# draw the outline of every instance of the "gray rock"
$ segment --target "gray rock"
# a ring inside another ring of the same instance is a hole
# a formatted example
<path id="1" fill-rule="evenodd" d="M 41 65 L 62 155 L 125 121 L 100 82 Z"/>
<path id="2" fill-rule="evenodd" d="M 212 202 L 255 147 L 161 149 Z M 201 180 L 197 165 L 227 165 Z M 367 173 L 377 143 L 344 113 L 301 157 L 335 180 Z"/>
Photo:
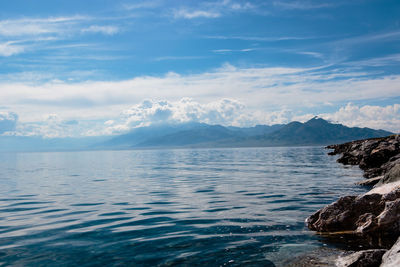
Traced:
<path id="1" fill-rule="evenodd" d="M 399 163 L 394 166 L 385 174 L 383 178 L 377 185 L 378 186 L 389 183 L 399 181 L 400 179 L 400 163 Z"/>
<path id="2" fill-rule="evenodd" d="M 379 176 L 377 177 L 366 179 L 362 181 L 356 183 L 357 185 L 368 186 L 372 186 L 378 183 L 379 183 L 379 182 L 383 177 L 384 176 Z"/>
<path id="3" fill-rule="evenodd" d="M 371 250 L 367 250 L 359 251 L 357 252 L 344 257 L 339 257 L 337 261 L 336 262 L 336 266 L 341 267 L 379 267 L 382 257 L 385 253 L 388 250 L 382 249 L 369 249 Z"/>
<path id="4" fill-rule="evenodd" d="M 374 193 L 369 193 L 359 196 L 346 196 L 341 198 L 335 202 L 323 208 L 312 215 L 306 220 L 308 227 L 312 230 L 320 232 L 350 232 L 362 234 L 379 235 L 383 234 L 396 235 L 400 235 L 400 188 L 396 188 L 384 194 Z M 372 192 L 378 191 L 373 189 Z"/>
<path id="5" fill-rule="evenodd" d="M 337 161 L 345 165 L 358 165 L 364 172 L 364 177 L 370 178 L 383 175 L 389 171 L 396 163 L 400 163 L 400 135 L 391 135 L 391 136 L 380 138 L 375 138 L 363 140 L 358 140 L 342 144 L 326 146 L 334 151 L 327 154 L 332 155 L 341 154 L 341 157 Z"/>
<path id="6" fill-rule="evenodd" d="M 382 262 L 380 266 L 381 267 L 399 267 L 400 265 L 400 238 L 399 238 L 396 243 L 392 246 L 392 248 L 385 253 L 382 258 Z"/>

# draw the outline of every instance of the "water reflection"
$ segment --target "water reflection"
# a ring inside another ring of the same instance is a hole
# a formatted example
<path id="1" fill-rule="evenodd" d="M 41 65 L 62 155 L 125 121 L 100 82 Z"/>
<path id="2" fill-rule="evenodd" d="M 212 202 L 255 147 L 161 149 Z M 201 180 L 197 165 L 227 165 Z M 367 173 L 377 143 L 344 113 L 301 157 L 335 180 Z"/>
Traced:
<path id="1" fill-rule="evenodd" d="M 160 150 L 126 151 L 0 154 L 0 263 L 16 265 L 112 265 L 120 264 L 143 265 L 249 265 L 278 266 L 286 258 L 322 245 L 318 237 L 306 230 L 303 219 L 322 206 L 337 199 L 340 195 L 361 193 L 363 189 L 352 184 L 362 176 L 358 168 L 343 168 L 320 147 L 300 147 L 295 148 L 267 148 Z"/>

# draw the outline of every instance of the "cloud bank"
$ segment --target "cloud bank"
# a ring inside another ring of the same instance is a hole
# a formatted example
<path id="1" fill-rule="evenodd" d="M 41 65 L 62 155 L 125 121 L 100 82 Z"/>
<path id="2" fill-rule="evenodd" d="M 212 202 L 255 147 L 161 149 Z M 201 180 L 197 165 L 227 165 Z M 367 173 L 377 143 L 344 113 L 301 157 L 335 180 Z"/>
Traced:
<path id="1" fill-rule="evenodd" d="M 67 119 L 92 119 L 111 118 L 117 116 L 121 111 L 139 103 L 144 99 L 152 99 L 156 101 L 166 100 L 172 102 L 178 101 L 184 96 L 194 99 L 202 104 L 225 98 L 234 99 L 246 105 L 249 110 L 254 114 L 258 111 L 265 113 L 282 111 L 289 107 L 293 110 L 300 110 L 304 108 L 321 107 L 334 103 L 334 105 L 363 100 L 399 97 L 400 83 L 400 75 L 390 75 L 378 77 L 371 77 L 370 73 L 345 70 L 328 69 L 324 67 L 316 68 L 273 68 L 269 67 L 249 68 L 240 68 L 227 64 L 222 67 L 212 71 L 196 74 L 181 75 L 172 72 L 162 76 L 140 76 L 129 80 L 111 81 L 95 81 L 73 82 L 56 80 L 41 82 L 31 78 L 29 82 L 17 81 L 10 81 L 0 82 L 0 106 L 5 106 L 9 111 L 13 111 L 18 113 L 22 121 L 37 121 L 47 114 L 55 113 Z"/>
<path id="2" fill-rule="evenodd" d="M 336 121 L 340 122 L 348 126 L 353 127 L 367 127 L 375 129 L 383 129 L 391 131 L 396 133 L 400 133 L 400 104 L 395 104 L 382 107 L 378 106 L 366 105 L 361 107 L 350 103 L 348 103 L 345 107 L 341 107 L 338 111 L 331 114 L 320 114 L 320 116 L 329 120 Z"/>
<path id="3" fill-rule="evenodd" d="M 173 123 L 200 122 L 210 124 L 232 125 L 239 126 L 245 121 L 249 124 L 249 114 L 244 113 L 245 106 L 237 100 L 231 99 L 223 99 L 205 104 L 201 104 L 190 98 L 183 98 L 178 101 L 170 101 L 164 100 L 160 101 L 146 100 L 125 110 L 121 113 L 121 117 L 116 120 L 110 120 L 105 123 L 105 134 L 111 134 L 127 132 L 133 128 L 151 125 L 161 123 Z"/>
<path id="4" fill-rule="evenodd" d="M 122 111 L 116 116 L 101 120 L 67 120 L 56 114 L 48 114 L 39 121 L 33 122 L 19 122 L 17 114 L 10 112 L 0 112 L 0 134 L 27 136 L 42 136 L 47 138 L 62 137 L 75 137 L 90 136 L 113 135 L 126 133 L 135 128 L 157 124 L 175 124 L 193 122 L 205 123 L 213 125 L 217 124 L 227 126 L 251 127 L 260 124 L 270 125 L 277 124 L 284 124 L 294 121 L 305 122 L 316 115 L 330 121 L 343 124 L 350 127 L 367 127 L 375 129 L 384 129 L 400 134 L 400 105 L 396 104 L 384 106 L 376 106 L 370 105 L 358 106 L 350 103 L 331 113 L 311 114 L 300 114 L 294 110 L 286 109 L 271 112 L 253 111 L 237 100 L 224 98 L 211 102 L 202 104 L 190 98 L 183 98 L 177 101 L 159 100 L 145 100 Z"/>

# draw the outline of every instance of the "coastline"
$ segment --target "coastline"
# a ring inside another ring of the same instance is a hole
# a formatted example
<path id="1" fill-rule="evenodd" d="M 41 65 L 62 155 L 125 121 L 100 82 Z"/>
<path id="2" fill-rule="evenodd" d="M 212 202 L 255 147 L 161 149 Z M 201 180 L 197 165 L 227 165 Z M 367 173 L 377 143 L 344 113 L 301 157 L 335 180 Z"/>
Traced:
<path id="1" fill-rule="evenodd" d="M 322 208 L 307 218 L 306 223 L 309 229 L 326 238 L 334 243 L 343 242 L 343 244 L 354 243 L 354 249 L 331 248 L 326 250 L 320 249 L 299 257 L 288 262 L 285 266 L 340 266 L 345 267 L 349 266 L 368 267 L 378 266 L 385 267 L 400 266 L 400 143 L 400 135 L 392 135 L 387 137 L 358 140 L 341 144 L 329 145 L 325 149 L 333 149 L 327 155 L 340 155 L 337 162 L 347 165 L 358 165 L 363 171 L 366 179 L 355 184 L 359 186 L 372 186 L 371 190 L 364 194 L 356 196 L 343 196 L 336 201 Z"/>

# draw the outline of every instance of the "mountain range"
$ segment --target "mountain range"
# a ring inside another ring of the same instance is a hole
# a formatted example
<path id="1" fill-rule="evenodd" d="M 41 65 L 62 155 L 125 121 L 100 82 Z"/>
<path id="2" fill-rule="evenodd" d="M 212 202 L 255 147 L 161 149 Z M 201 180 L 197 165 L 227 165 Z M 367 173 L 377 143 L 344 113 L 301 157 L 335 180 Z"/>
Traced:
<path id="1" fill-rule="evenodd" d="M 113 136 L 75 138 L 56 138 L 48 139 L 37 137 L 28 137 L 0 136 L 0 151 L 44 151 L 67 150 L 108 150 L 150 148 L 211 147 L 248 147 L 283 146 L 325 145 L 350 141 L 360 139 L 379 137 L 394 134 L 384 130 L 376 130 L 368 128 L 348 127 L 341 124 L 332 123 L 317 117 L 315 117 L 305 123 L 293 122 L 287 124 L 267 125 L 260 125 L 245 128 L 229 126 L 211 125 L 195 122 L 176 124 L 158 124 L 134 129 L 128 133 L 121 135 Z"/>
<path id="2" fill-rule="evenodd" d="M 115 137 L 103 143 L 98 146 L 105 148 L 117 148 L 121 149 L 138 148 L 190 147 L 236 147 L 277 146 L 323 145 L 346 142 L 352 140 L 386 136 L 393 133 L 382 130 L 376 130 L 368 128 L 348 127 L 341 124 L 334 124 L 315 116 L 314 118 L 304 123 L 294 122 L 269 126 L 265 125 L 258 125 L 254 127 L 243 128 L 237 127 L 226 127 L 219 125 L 211 125 L 199 123 L 192 123 L 172 125 L 159 125 L 137 128 L 129 133 Z"/>

